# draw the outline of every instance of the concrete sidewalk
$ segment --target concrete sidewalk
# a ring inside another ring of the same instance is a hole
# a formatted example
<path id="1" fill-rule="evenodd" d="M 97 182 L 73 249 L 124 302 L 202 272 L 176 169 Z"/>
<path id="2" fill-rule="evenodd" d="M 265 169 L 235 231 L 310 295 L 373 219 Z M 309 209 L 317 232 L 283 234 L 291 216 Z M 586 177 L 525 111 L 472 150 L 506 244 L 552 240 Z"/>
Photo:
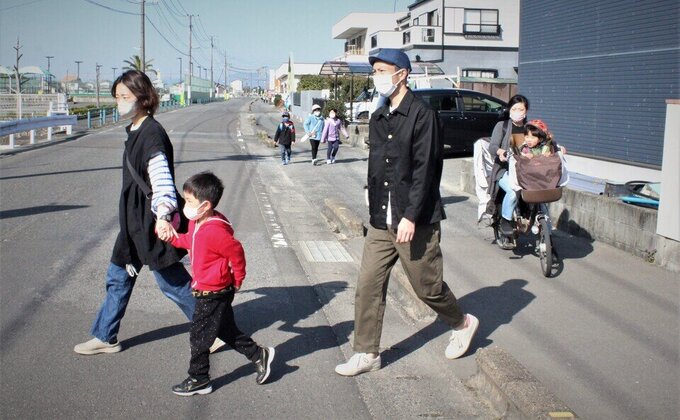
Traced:
<path id="1" fill-rule="evenodd" d="M 499 347 L 492 347 L 478 351 L 475 359 L 477 373 L 470 378 L 458 370 L 465 361 L 446 361 L 442 354 L 446 341 L 439 337 L 448 336 L 449 328 L 436 319 L 432 311 L 418 300 L 399 264 L 393 271 L 389 289 L 390 300 L 384 325 L 382 358 L 389 368 L 380 371 L 381 379 L 413 375 L 421 388 L 419 402 L 425 406 L 443 407 L 431 415 L 442 413 L 446 418 L 452 415 L 448 403 L 458 408 L 458 417 L 548 418 L 552 415 L 574 418 L 575 414 L 508 353 Z M 362 179 L 355 176 L 342 176 L 345 171 L 365 171 L 367 151 L 342 145 L 335 165 L 319 164 L 313 169 L 308 144 L 294 145 L 292 163 L 283 168 L 278 161 L 277 149 L 272 150 L 275 164 L 266 166 L 271 189 L 278 192 L 281 202 L 308 204 L 324 217 L 308 217 L 289 220 L 284 229 L 288 238 L 299 247 L 296 251 L 310 279 L 320 278 L 329 279 L 341 278 L 354 284 L 356 280 L 363 247 L 363 233 L 367 212 L 364 204 Z M 270 139 L 280 119 L 280 113 L 267 106 L 256 104 L 252 110 L 261 114 L 254 119 L 245 115 L 242 119 L 242 132 L 259 136 L 266 148 L 274 146 Z M 439 390 L 433 388 L 441 378 L 430 381 L 421 381 L 427 376 L 424 371 L 437 378 L 437 370 L 451 374 L 446 404 L 431 398 L 439 394 Z M 342 179 L 342 189 L 325 178 L 330 170 L 342 172 L 336 175 Z M 352 320 L 352 294 L 348 295 L 343 317 Z M 453 188 L 455 172 L 447 168 L 444 188 Z M 493 406 L 495 414 L 479 411 L 486 404 Z M 353 352 L 347 344 L 342 349 L 348 359 Z M 335 260 L 337 264 L 329 266 L 318 262 Z M 404 319 L 410 324 L 408 334 L 403 329 Z M 374 375 L 365 375 L 358 378 L 360 384 L 369 377 Z M 302 132 L 301 125 L 295 119 L 298 134 Z M 325 147 L 321 145 L 320 155 L 325 158 Z M 350 335 L 351 330 L 337 332 L 343 335 Z M 251 129 L 244 126 L 254 121 L 255 125 Z M 401 362 L 402 356 L 409 364 Z M 320 171 L 316 177 L 312 171 Z M 469 355 L 463 359 L 472 359 Z M 325 223 L 318 223 L 325 218 Z"/>

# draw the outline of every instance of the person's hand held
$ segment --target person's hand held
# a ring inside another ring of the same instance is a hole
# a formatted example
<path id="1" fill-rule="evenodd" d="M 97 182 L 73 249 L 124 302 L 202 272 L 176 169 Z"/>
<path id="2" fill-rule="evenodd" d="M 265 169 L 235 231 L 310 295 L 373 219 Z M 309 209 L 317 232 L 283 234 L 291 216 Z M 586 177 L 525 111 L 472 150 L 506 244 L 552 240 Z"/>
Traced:
<path id="1" fill-rule="evenodd" d="M 406 218 L 402 218 L 398 225 L 396 243 L 405 243 L 410 242 L 413 238 L 415 231 L 415 224 Z"/>

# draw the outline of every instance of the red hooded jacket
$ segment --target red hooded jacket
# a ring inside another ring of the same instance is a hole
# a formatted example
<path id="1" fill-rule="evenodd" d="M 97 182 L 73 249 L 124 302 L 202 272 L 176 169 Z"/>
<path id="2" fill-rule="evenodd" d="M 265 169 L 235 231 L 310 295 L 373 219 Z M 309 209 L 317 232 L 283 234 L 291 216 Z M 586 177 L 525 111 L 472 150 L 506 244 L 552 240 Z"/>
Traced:
<path id="1" fill-rule="evenodd" d="M 232 285 L 236 288 L 240 287 L 246 275 L 246 264 L 244 250 L 240 242 L 234 238 L 232 225 L 225 216 L 215 210 L 214 215 L 202 223 L 197 230 L 195 221 L 190 221 L 187 234 L 179 234 L 179 238 L 173 238 L 171 244 L 175 247 L 189 250 L 193 278 L 191 288 L 204 291 L 218 291 Z"/>

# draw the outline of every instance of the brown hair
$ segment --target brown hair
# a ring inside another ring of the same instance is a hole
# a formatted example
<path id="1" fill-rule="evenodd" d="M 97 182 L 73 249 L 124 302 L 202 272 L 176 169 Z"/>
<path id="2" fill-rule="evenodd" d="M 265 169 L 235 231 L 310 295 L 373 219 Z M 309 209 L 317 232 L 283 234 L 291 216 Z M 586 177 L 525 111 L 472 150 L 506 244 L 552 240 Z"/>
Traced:
<path id="1" fill-rule="evenodd" d="M 157 109 L 159 104 L 159 98 L 150 80 L 146 74 L 137 70 L 128 70 L 116 79 L 112 86 L 111 93 L 115 99 L 116 88 L 119 83 L 123 83 L 137 98 L 137 105 L 138 109 L 143 110 L 150 115 L 153 115 Z"/>

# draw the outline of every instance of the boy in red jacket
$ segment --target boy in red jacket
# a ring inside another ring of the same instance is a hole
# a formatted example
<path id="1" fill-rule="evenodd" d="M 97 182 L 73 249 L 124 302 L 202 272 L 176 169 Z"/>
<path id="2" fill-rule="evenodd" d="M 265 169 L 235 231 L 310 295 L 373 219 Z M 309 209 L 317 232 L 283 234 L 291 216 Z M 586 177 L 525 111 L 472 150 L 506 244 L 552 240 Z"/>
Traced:
<path id="1" fill-rule="evenodd" d="M 188 378 L 180 384 L 173 386 L 172 390 L 176 395 L 187 396 L 212 393 L 212 386 L 209 374 L 209 350 L 217 335 L 234 349 L 255 363 L 257 372 L 256 383 L 263 384 L 269 376 L 275 351 L 272 347 L 261 347 L 248 336 L 239 330 L 235 322 L 232 304 L 235 292 L 239 290 L 246 275 L 246 262 L 243 248 L 240 242 L 234 238 L 232 225 L 225 216 L 214 210 L 222 195 L 224 188 L 220 179 L 210 172 L 204 172 L 193 176 L 186 181 L 183 187 L 183 191 L 186 202 L 183 212 L 190 221 L 187 234 L 175 234 L 169 241 L 175 247 L 189 250 L 192 270 L 192 291 L 197 300 L 190 331 L 191 358 Z"/>

